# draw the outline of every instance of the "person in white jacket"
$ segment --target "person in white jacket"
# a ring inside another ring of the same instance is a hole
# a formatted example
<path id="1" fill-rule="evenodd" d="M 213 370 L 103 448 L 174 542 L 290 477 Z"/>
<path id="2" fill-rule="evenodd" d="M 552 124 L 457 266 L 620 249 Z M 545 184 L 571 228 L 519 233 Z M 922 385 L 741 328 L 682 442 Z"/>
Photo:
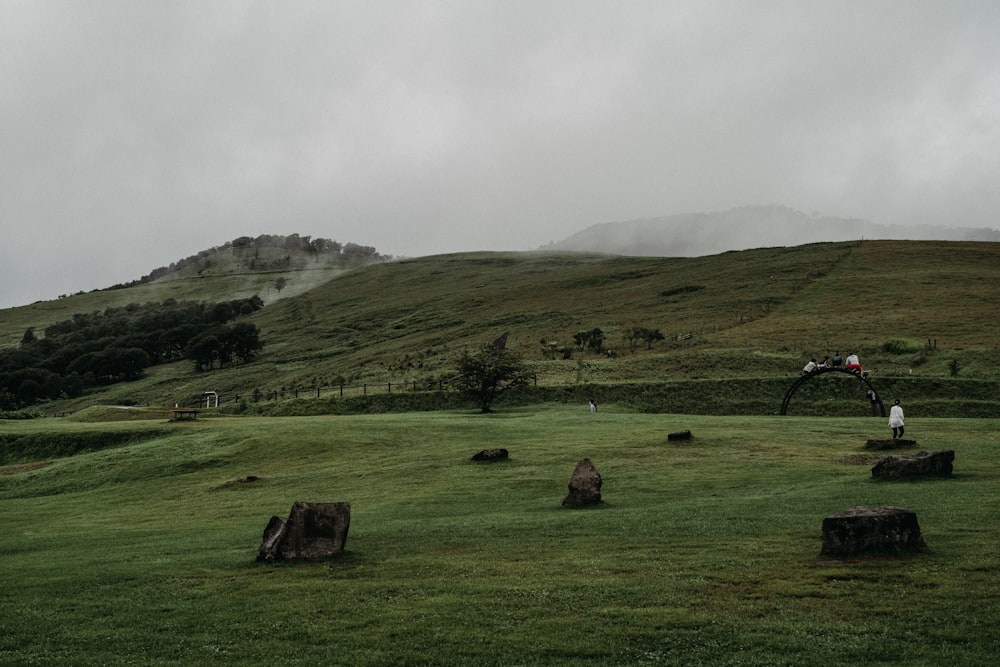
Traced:
<path id="1" fill-rule="evenodd" d="M 904 433 L 904 419 L 903 410 L 898 399 L 896 399 L 893 406 L 891 407 L 889 417 L 889 425 L 893 431 L 893 439 L 902 438 Z"/>

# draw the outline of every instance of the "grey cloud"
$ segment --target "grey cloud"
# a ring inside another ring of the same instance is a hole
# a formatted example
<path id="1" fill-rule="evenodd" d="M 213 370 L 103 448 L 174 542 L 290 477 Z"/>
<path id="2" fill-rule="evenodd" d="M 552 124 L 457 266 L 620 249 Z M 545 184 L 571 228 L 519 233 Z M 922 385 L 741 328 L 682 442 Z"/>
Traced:
<path id="1" fill-rule="evenodd" d="M 408 255 L 481 249 L 530 249 L 597 223 L 768 203 L 880 223 L 996 227 L 1000 154 L 999 6 L 992 2 L 458 2 L 167 2 L 0 1 L 0 85 L 7 92 L 0 113 L 0 214 L 5 238 L 0 256 L 0 307 L 131 280 L 158 266 L 241 235 L 301 233 L 376 246 L 381 252 Z"/>

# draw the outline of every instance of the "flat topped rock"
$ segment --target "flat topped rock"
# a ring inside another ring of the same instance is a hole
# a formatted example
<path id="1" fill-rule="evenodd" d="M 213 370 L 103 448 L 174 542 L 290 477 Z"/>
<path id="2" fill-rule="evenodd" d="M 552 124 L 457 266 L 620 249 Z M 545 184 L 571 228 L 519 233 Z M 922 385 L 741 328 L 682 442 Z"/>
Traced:
<path id="1" fill-rule="evenodd" d="M 926 547 L 915 512 L 902 507 L 885 506 L 876 508 L 862 507 L 853 507 L 826 517 L 822 523 L 822 555 L 837 557 L 854 557 L 868 555 L 897 555 L 919 551 Z"/>
<path id="2" fill-rule="evenodd" d="M 509 453 L 507 449 L 503 448 L 483 449 L 472 456 L 472 461 L 483 462 L 505 461 L 509 459 Z"/>
<path id="3" fill-rule="evenodd" d="M 937 451 L 922 451 L 912 455 L 895 455 L 886 457 L 877 463 L 872 469 L 872 476 L 881 479 L 891 479 L 922 476 L 951 477 L 953 470 L 953 463 L 955 456 L 954 450 L 941 450 Z"/>

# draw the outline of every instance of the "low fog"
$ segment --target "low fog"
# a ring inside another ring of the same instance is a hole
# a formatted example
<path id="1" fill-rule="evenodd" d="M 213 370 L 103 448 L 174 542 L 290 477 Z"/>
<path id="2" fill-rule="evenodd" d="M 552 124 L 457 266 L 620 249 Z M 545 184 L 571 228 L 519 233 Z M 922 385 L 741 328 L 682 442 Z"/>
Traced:
<path id="1" fill-rule="evenodd" d="M 596 224 L 775 204 L 813 215 L 885 225 L 996 228 L 1000 187 L 1000 4 L 994 2 L 758 1 L 527 1 L 135 2 L 131 0 L 0 0 L 0 222 L 0 308 L 133 280 L 168 263 L 242 235 L 298 233 L 373 246 L 382 254 L 413 256 L 469 250 L 528 250 L 559 241 Z"/>

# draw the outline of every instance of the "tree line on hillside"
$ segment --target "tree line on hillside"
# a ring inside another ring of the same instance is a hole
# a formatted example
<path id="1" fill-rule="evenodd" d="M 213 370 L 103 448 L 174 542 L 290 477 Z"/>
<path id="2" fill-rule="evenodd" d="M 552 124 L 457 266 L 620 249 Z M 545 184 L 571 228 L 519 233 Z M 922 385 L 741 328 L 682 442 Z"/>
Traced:
<path id="1" fill-rule="evenodd" d="M 263 301 L 256 295 L 250 298 L 216 303 L 168 300 L 161 303 L 134 304 L 90 313 L 76 313 L 71 318 L 45 327 L 43 337 L 28 327 L 17 349 L 0 350 L 0 410 L 8 411 L 27 407 L 43 400 L 80 396 L 88 387 L 138 379 L 148 367 L 185 358 L 192 360 L 198 371 L 252 361 L 262 348 L 257 327 L 247 322 L 228 323 L 263 308 Z"/>
<path id="2" fill-rule="evenodd" d="M 317 261 L 323 256 L 331 256 L 372 261 L 384 261 L 392 258 L 381 254 L 373 247 L 350 243 L 342 243 L 329 239 L 292 234 L 287 236 L 279 235 L 260 235 L 256 237 L 242 236 L 218 246 L 207 249 L 166 266 L 155 269 L 138 280 L 114 285 L 106 289 L 112 290 L 123 289 L 151 282 L 165 276 L 202 262 L 222 252 L 229 250 L 238 255 L 267 248 L 278 248 L 291 253 L 309 255 Z M 269 268 L 266 263 L 250 262 L 251 271 Z"/>

